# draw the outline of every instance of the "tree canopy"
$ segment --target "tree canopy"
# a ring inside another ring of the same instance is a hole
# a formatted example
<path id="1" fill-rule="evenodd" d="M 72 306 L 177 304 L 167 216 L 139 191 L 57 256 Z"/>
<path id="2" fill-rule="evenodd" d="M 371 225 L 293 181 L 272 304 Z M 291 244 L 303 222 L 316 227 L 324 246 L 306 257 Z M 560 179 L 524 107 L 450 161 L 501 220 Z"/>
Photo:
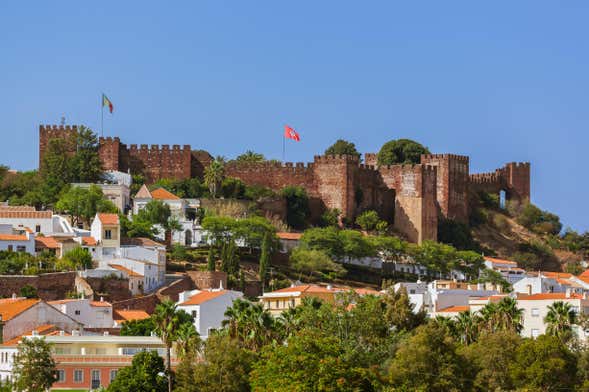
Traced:
<path id="1" fill-rule="evenodd" d="M 338 139 L 336 142 L 325 150 L 325 155 L 348 155 L 360 158 L 360 153 L 358 152 L 354 143 L 342 139 Z"/>
<path id="2" fill-rule="evenodd" d="M 428 149 L 419 143 L 409 139 L 399 139 L 397 140 L 391 140 L 383 145 L 377 155 L 377 160 L 379 165 L 410 164 L 420 163 L 421 155 L 430 153 Z"/>

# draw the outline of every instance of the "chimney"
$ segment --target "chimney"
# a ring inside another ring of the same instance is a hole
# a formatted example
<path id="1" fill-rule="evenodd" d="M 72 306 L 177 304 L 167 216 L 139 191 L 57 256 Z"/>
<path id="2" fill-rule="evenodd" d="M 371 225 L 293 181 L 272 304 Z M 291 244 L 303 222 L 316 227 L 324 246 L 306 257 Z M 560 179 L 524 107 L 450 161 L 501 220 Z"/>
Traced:
<path id="1" fill-rule="evenodd" d="M 332 286 L 331 285 L 327 285 L 327 290 L 332 290 Z"/>
<path id="2" fill-rule="evenodd" d="M 61 330 L 59 332 L 59 336 L 65 336 L 65 331 Z"/>
<path id="3" fill-rule="evenodd" d="M 12 293 L 12 299 L 16 299 L 17 297 L 16 293 Z"/>
<path id="4" fill-rule="evenodd" d="M 104 299 L 101 295 L 100 300 L 100 302 L 104 302 Z"/>
<path id="5" fill-rule="evenodd" d="M 109 336 L 109 331 L 104 331 L 103 334 L 103 336 Z"/>
<path id="6" fill-rule="evenodd" d="M 569 287 L 566 288 L 565 296 L 566 298 L 570 298 L 571 296 L 571 288 Z"/>

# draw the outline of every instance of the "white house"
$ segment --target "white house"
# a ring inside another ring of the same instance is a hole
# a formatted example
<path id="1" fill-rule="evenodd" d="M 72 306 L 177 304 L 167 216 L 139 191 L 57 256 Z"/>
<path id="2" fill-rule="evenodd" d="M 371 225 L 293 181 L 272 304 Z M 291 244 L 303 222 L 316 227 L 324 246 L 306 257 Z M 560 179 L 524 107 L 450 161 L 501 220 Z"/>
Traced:
<path id="1" fill-rule="evenodd" d="M 82 324 L 88 328 L 111 328 L 115 325 L 113 317 L 113 312 L 112 305 L 101 298 L 99 301 L 92 301 L 86 298 L 80 299 L 67 299 L 48 302 L 49 304 L 68 316 Z"/>
<path id="2" fill-rule="evenodd" d="M 26 228 L 16 229 L 15 230 L 11 224 L 0 224 L 0 250 L 20 252 L 24 252 L 35 255 L 35 236 L 30 229 Z"/>
<path id="3" fill-rule="evenodd" d="M 103 255 L 107 256 L 115 254 L 118 248 L 120 248 L 120 222 L 117 214 L 109 213 L 97 213 L 91 225 L 91 235 L 101 247 Z"/>
<path id="4" fill-rule="evenodd" d="M 0 208 L 0 224 L 5 224 L 10 225 L 18 229 L 28 229 L 35 233 L 41 233 L 45 235 L 73 234 L 74 232 L 68 221 L 64 218 L 58 215 L 53 215 L 52 211 L 36 211 L 34 207 L 28 206 L 8 206 L 2 205 Z"/>
<path id="5" fill-rule="evenodd" d="M 193 317 L 195 327 L 202 338 L 206 339 L 211 330 L 220 328 L 223 320 L 225 311 L 230 307 L 235 299 L 243 297 L 243 293 L 236 291 L 220 289 L 214 289 L 201 291 L 197 290 L 187 291 L 179 294 L 178 309 L 182 309 Z"/>
<path id="6" fill-rule="evenodd" d="M 484 258 L 486 267 L 495 271 L 499 272 L 509 283 L 513 284 L 526 276 L 524 269 L 518 267 L 517 263 L 513 261 L 489 257 L 485 256 Z"/>

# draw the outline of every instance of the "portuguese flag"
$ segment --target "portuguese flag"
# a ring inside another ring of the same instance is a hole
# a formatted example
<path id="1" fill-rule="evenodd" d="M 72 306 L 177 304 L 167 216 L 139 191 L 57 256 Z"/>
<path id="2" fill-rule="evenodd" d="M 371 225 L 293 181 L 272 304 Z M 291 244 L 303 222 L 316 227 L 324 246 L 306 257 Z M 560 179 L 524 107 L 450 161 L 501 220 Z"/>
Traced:
<path id="1" fill-rule="evenodd" d="M 114 107 L 112 103 L 105 94 L 102 94 L 102 106 L 108 106 L 110 113 L 112 113 L 114 109 Z"/>

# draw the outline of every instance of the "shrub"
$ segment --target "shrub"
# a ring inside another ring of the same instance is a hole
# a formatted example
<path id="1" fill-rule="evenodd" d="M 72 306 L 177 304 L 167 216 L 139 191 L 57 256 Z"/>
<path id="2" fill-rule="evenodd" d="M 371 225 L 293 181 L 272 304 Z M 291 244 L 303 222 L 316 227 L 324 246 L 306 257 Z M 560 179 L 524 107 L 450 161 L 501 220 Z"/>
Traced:
<path id="1" fill-rule="evenodd" d="M 304 188 L 297 186 L 287 186 L 282 191 L 282 196 L 285 197 L 287 204 L 287 222 L 289 226 L 298 229 L 304 228 L 310 212 L 309 207 L 309 199 L 306 191 Z"/>
<path id="2" fill-rule="evenodd" d="M 361 214 L 356 218 L 356 222 L 363 230 L 368 231 L 373 231 L 376 227 L 380 220 L 380 219 L 376 211 L 372 210 L 367 210 Z"/>

